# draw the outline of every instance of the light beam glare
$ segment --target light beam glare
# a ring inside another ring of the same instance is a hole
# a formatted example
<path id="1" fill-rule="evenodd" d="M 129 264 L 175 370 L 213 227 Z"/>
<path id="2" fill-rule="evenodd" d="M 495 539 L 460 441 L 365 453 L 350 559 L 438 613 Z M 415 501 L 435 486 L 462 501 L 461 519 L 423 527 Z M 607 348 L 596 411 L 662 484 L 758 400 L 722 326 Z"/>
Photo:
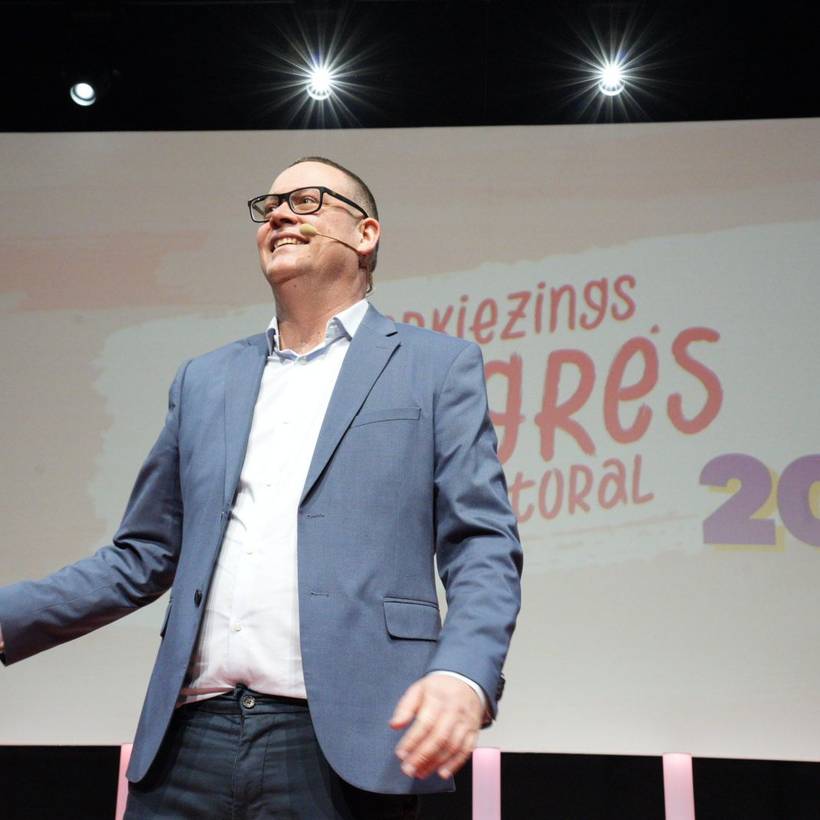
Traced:
<path id="1" fill-rule="evenodd" d="M 384 41 L 370 36 L 366 27 L 352 23 L 351 14 L 340 14 L 331 25 L 318 25 L 308 32 L 306 19 L 296 16 L 293 20 L 276 20 L 277 36 L 257 40 L 256 51 L 258 55 L 247 60 L 260 79 L 253 93 L 261 120 L 269 112 L 286 111 L 287 127 L 340 127 L 360 124 L 355 111 L 365 109 L 379 111 L 375 99 L 381 94 L 377 81 L 384 72 L 376 56 L 385 49 Z"/>
<path id="2" fill-rule="evenodd" d="M 309 97 L 314 100 L 321 101 L 327 100 L 334 91 L 334 73 L 325 65 L 320 62 L 318 65 L 314 64 L 309 72 L 309 78 L 305 86 L 305 90 Z"/>
<path id="3" fill-rule="evenodd" d="M 608 21 L 589 18 L 586 25 L 579 26 L 573 21 L 568 22 L 577 39 L 574 46 L 566 43 L 554 43 L 555 47 L 562 53 L 562 58 L 554 65 L 562 76 L 554 86 L 566 90 L 562 105 L 572 108 L 578 121 L 651 119 L 641 103 L 658 96 L 659 90 L 670 86 L 662 74 L 671 61 L 668 55 L 670 44 L 669 37 L 658 34 L 653 15 L 649 16 L 635 9 L 628 9 L 625 14 L 610 12 Z"/>
<path id="4" fill-rule="evenodd" d="M 599 75 L 600 79 L 598 85 L 599 91 L 606 96 L 614 96 L 621 93 L 625 89 L 626 76 L 622 66 L 617 59 L 614 61 L 606 61 L 599 69 Z"/>

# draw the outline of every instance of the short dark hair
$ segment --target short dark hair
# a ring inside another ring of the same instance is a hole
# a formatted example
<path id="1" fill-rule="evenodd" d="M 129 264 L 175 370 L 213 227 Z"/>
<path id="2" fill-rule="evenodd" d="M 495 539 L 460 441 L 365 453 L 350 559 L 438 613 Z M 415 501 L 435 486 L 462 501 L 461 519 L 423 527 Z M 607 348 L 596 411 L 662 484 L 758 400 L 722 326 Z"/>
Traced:
<path id="1" fill-rule="evenodd" d="M 356 174 L 347 168 L 332 160 L 321 156 L 308 156 L 297 159 L 287 167 L 292 167 L 301 163 L 310 162 L 325 164 L 343 172 L 354 184 L 356 190 L 354 197 L 371 218 L 379 219 L 377 203 L 368 185 Z M 378 247 L 378 242 L 372 253 L 363 259 L 362 265 L 367 275 L 367 294 L 373 290 L 373 272 L 376 266 Z"/>

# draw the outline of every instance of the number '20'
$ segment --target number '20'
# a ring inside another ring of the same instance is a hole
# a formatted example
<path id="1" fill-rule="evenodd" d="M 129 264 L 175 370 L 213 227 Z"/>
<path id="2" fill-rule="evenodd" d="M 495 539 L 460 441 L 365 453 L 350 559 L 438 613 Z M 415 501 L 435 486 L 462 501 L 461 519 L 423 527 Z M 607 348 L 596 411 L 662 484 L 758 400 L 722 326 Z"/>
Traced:
<path id="1" fill-rule="evenodd" d="M 772 492 L 772 476 L 767 467 L 759 460 L 749 455 L 734 453 L 719 456 L 709 461 L 700 474 L 700 484 L 715 487 L 725 487 L 733 478 L 740 482 L 740 489 L 703 521 L 703 543 L 717 544 L 776 545 L 775 520 L 752 518 L 766 502 Z M 810 545 L 820 547 L 820 520 L 812 512 L 811 493 L 813 484 L 820 482 L 820 455 L 814 454 L 801 457 L 791 462 L 784 470 L 777 484 L 777 504 L 782 522 L 794 537 Z"/>

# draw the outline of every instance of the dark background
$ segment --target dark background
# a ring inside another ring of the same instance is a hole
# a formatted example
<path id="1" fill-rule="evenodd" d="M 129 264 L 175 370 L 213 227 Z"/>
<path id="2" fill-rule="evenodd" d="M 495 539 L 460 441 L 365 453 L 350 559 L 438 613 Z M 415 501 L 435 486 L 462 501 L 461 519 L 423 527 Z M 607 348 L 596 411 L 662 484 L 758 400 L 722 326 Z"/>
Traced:
<path id="1" fill-rule="evenodd" d="M 455 126 L 750 119 L 819 116 L 817 3 L 748 4 L 674 0 L 667 2 L 445 2 L 441 0 L 299 0 L 64 2 L 31 0 L 0 4 L 0 131 L 180 130 Z M 502 757 L 504 820 L 660 820 L 663 816 L 662 764 L 659 758 L 509 754 Z M 0 817 L 12 820 L 112 818 L 115 800 L 119 749 L 107 747 L 0 747 Z M 820 768 L 819 764 L 695 759 L 694 770 L 697 820 L 820 820 Z M 618 51 L 627 56 L 632 79 L 626 96 L 604 101 L 585 70 L 598 54 Z M 311 56 L 335 56 L 342 84 L 331 104 L 308 103 L 298 69 Z M 422 817 L 455 820 L 470 817 L 470 767 L 459 775 L 456 795 L 427 798 Z M 106 92 L 94 106 L 82 109 L 69 101 L 68 86 L 81 79 L 98 81 Z"/>
<path id="2" fill-rule="evenodd" d="M 504 754 L 502 758 L 502 820 L 663 820 L 664 814 L 662 762 L 660 758 L 627 756 Z M 6 820 L 112 820 L 115 808 L 119 750 L 111 747 L 0 747 L 0 816 Z M 697 820 L 817 820 L 820 816 L 820 768 L 819 764 L 695 759 L 693 769 Z M 457 777 L 456 794 L 423 797 L 421 820 L 469 820 L 471 816 L 471 774 L 469 764 Z"/>
<path id="3" fill-rule="evenodd" d="M 745 119 L 815 116 L 819 115 L 817 2 L 744 3 L 671 0 L 664 2 L 589 2 L 570 0 L 535 2 L 415 0 L 221 0 L 121 0 L 117 2 L 67 2 L 30 0 L 0 4 L 0 64 L 3 81 L 0 131 L 271 129 L 306 127 L 396 127 Z M 620 44 L 635 77 L 627 96 L 605 103 L 583 70 L 597 52 L 614 52 Z M 337 60 L 344 85 L 330 105 L 305 105 L 302 80 L 294 71 L 309 56 L 331 55 Z M 105 98 L 85 110 L 70 102 L 67 88 L 79 78 L 104 77 L 110 88 Z"/>

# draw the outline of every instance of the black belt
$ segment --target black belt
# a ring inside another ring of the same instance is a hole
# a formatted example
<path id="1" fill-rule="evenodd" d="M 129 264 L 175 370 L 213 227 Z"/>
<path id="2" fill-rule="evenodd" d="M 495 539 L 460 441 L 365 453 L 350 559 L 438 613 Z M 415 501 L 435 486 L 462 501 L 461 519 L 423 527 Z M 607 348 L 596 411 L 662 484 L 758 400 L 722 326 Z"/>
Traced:
<path id="1" fill-rule="evenodd" d="M 253 711 L 302 711 L 308 709 L 308 702 L 304 699 L 257 692 L 243 685 L 239 685 L 231 691 L 213 697 L 200 700 L 187 704 L 184 709 L 200 709 L 206 711 L 225 713 L 232 713 Z"/>

